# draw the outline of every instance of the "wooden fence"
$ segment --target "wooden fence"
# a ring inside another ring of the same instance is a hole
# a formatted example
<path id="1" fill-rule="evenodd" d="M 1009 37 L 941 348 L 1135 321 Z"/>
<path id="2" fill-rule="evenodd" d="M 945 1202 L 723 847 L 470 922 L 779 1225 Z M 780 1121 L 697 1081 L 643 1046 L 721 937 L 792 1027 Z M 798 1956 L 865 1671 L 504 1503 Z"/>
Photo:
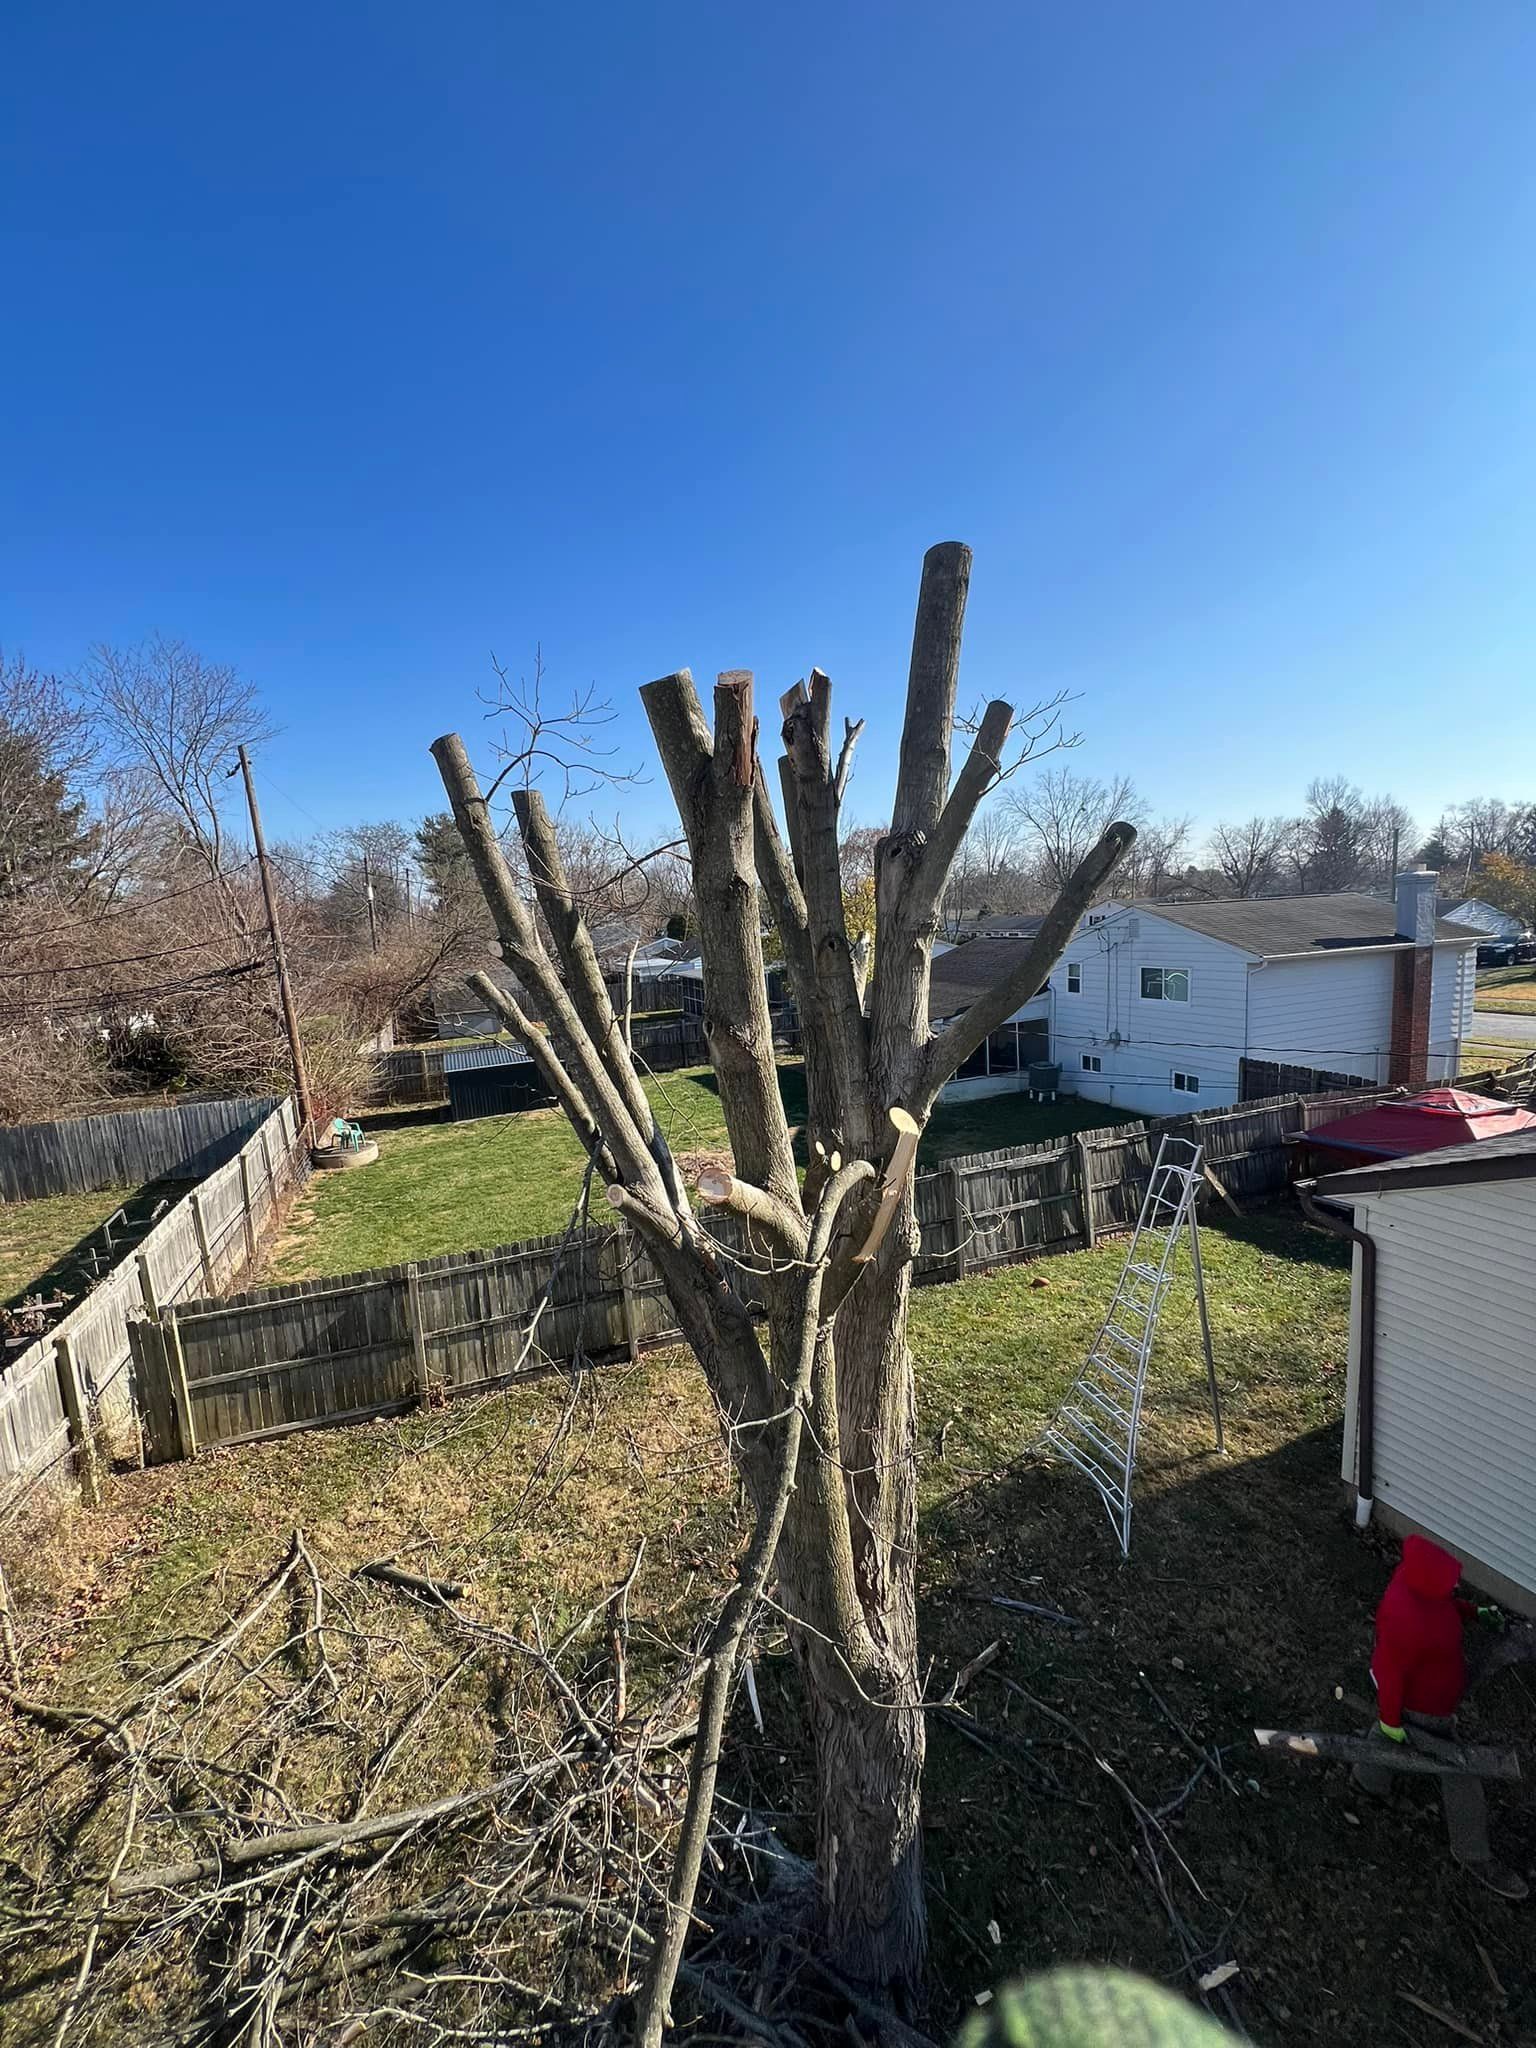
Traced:
<path id="1" fill-rule="evenodd" d="M 237 1443 L 404 1410 L 432 1397 L 481 1391 L 560 1364 L 599 1363 L 678 1336 L 665 1292 L 642 1241 L 616 1226 L 220 1299 L 194 1299 L 130 1326 L 147 1458 L 176 1458 L 210 1445 Z M 1221 1184 L 1239 1201 L 1277 1193 L 1288 1183 L 1287 1140 L 1392 1091 L 1373 1089 L 1354 1096 L 1292 1097 L 1225 1110 L 1089 1131 L 1029 1147 L 958 1158 L 918 1174 L 915 1195 L 922 1236 L 914 1278 L 928 1284 L 1087 1245 L 1133 1225 L 1161 1134 L 1199 1139 Z M 744 1224 L 731 1212 L 713 1212 L 708 1223 L 743 1298 L 755 1306 Z"/>
<path id="2" fill-rule="evenodd" d="M 136 1187 L 164 1177 L 200 1179 L 222 1164 L 276 1107 L 277 1097 L 195 1101 L 0 1129 L 0 1201 L 14 1202 L 115 1187 Z"/>
<path id="3" fill-rule="evenodd" d="M 280 1209 L 308 1175 L 308 1148 L 300 1144 L 295 1108 L 290 1099 L 275 1106 L 237 1152 L 167 1213 L 124 1261 L 45 1336 L 10 1358 L 0 1379 L 0 1525 L 41 1487 L 64 1491 L 73 1483 L 72 1461 L 89 1495 L 94 1482 L 94 1460 L 98 1446 L 118 1455 L 138 1448 L 139 1404 L 128 1374 L 130 1320 L 194 1295 L 206 1298 L 246 1268 Z"/>

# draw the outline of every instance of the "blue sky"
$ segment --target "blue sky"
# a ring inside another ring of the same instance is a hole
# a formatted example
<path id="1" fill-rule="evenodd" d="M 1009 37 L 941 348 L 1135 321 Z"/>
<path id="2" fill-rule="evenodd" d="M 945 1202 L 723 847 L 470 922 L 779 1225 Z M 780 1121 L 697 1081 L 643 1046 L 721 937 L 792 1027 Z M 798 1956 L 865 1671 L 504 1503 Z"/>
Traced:
<path id="1" fill-rule="evenodd" d="M 854 807 L 873 819 L 886 799 L 918 563 L 928 541 L 959 536 L 977 550 L 963 688 L 968 696 L 1079 691 L 1084 770 L 1133 773 L 1156 807 L 1211 818 L 1293 805 L 1311 773 L 1341 771 L 1429 816 L 1444 800 L 1536 786 L 1536 379 L 1536 8 L 1507 4 L 859 6 L 147 5 L 9 3 L 0 32 L 0 247 L 9 308 L 0 343 L 0 641 L 68 669 L 93 641 L 174 632 L 257 679 L 286 731 L 265 758 L 274 833 L 440 803 L 427 743 L 477 718 L 490 655 L 612 694 L 625 758 L 651 759 L 634 688 L 667 669 L 751 666 L 774 695 L 818 661 L 871 728 Z M 660 780 L 624 801 L 635 823 L 662 807 Z"/>

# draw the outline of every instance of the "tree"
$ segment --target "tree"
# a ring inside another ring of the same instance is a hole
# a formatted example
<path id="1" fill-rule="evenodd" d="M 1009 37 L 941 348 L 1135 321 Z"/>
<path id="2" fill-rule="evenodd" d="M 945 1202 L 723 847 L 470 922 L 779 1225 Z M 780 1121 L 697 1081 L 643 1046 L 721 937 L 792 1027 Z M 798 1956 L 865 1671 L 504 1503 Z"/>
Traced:
<path id="1" fill-rule="evenodd" d="M 0 898 L 19 898 L 42 892 L 65 892 L 89 877 L 100 834 L 91 822 L 81 785 L 92 764 L 93 748 L 83 717 L 56 678 L 31 668 L 20 655 L 7 656 L 0 650 Z"/>
<path id="2" fill-rule="evenodd" d="M 245 938 L 252 929 L 245 894 L 230 883 L 231 863 L 225 819 L 231 805 L 241 802 L 228 777 L 240 743 L 253 747 L 274 734 L 254 687 L 230 665 L 210 663 L 183 642 L 156 635 L 135 648 L 117 649 L 104 644 L 94 649 L 82 672 L 81 689 L 104 745 L 124 768 L 138 774 L 174 823 L 184 853 L 216 883 L 235 931 Z"/>
<path id="3" fill-rule="evenodd" d="M 1477 895 L 1487 902 L 1521 920 L 1527 927 L 1536 926 L 1536 865 L 1528 865 L 1505 853 L 1493 852 L 1485 857 L 1474 878 Z"/>
<path id="4" fill-rule="evenodd" d="M 1044 887 L 1053 892 L 1062 888 L 1112 820 L 1128 820 L 1138 825 L 1145 823 L 1148 809 L 1129 778 L 1121 776 L 1107 783 L 1060 766 L 1042 773 L 1035 781 L 1006 799 L 1008 808 L 1023 828 Z"/>
<path id="5" fill-rule="evenodd" d="M 925 1740 L 916 1633 L 915 1403 L 906 1314 L 917 1231 L 910 1173 L 918 1137 L 945 1082 L 986 1037 L 1042 986 L 1080 916 L 1135 838 L 1131 826 L 1112 822 L 1082 858 L 1012 973 L 938 1038 L 927 1028 L 928 965 L 952 864 L 981 799 L 1000 777 L 1014 712 L 990 703 L 951 782 L 951 747 L 970 550 L 948 542 L 924 558 L 891 822 L 876 852 L 877 943 L 869 995 L 861 1002 L 845 918 L 830 680 L 818 670 L 782 700 L 786 829 L 781 832 L 756 748 L 751 675 L 720 676 L 712 729 L 686 670 L 646 685 L 640 693 L 691 851 L 705 979 L 705 1027 L 731 1145 L 731 1169 L 710 1168 L 687 1190 L 623 1044 L 540 792 L 523 786 L 513 802 L 544 931 L 523 898 L 461 739 L 450 734 L 433 745 L 458 827 L 527 1004 L 498 999 L 606 1183 L 610 1204 L 648 1245 L 683 1333 L 711 1384 L 757 1519 L 755 1535 L 711 1642 L 688 1805 L 661 1938 L 642 2010 L 642 2042 L 656 2043 L 697 1880 L 728 1686 L 755 1598 L 771 1570 L 792 1635 L 816 1757 L 821 1934 L 848 1975 L 900 1995 L 917 1986 L 926 1953 L 918 1795 Z M 801 1186 L 777 1081 L 763 968 L 760 901 L 768 906 L 796 984 L 804 1033 L 811 1165 Z M 746 1231 L 766 1317 L 761 1336 L 733 1286 L 706 1221 L 710 1212 L 731 1211 Z M 1025 754 L 1041 728 L 1032 713 L 1022 721 Z"/>
<path id="6" fill-rule="evenodd" d="M 1238 823 L 1220 822 L 1214 827 L 1208 847 L 1208 858 L 1233 896 L 1247 898 L 1268 894 L 1277 880 L 1287 828 L 1287 820 L 1254 815 Z"/>

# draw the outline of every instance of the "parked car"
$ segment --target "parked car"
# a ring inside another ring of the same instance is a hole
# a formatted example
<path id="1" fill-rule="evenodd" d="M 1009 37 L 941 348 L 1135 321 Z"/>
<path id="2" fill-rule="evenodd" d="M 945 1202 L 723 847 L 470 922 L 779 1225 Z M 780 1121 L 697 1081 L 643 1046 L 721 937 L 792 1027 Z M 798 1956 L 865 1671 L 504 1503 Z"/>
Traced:
<path id="1" fill-rule="evenodd" d="M 1515 964 L 1518 956 L 1518 942 L 1512 939 L 1502 940 L 1491 940 L 1478 945 L 1476 963 L 1478 969 L 1503 967 Z"/>

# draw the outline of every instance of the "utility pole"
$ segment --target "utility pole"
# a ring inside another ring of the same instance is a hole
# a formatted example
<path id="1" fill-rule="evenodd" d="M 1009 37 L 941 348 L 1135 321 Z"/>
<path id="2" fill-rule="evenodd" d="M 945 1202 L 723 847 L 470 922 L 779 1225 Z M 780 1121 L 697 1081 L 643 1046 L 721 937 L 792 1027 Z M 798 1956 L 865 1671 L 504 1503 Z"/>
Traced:
<path id="1" fill-rule="evenodd" d="M 237 751 L 247 797 L 254 841 L 266 908 L 277 983 L 291 1055 L 295 1095 L 302 1129 L 307 1128 L 312 1118 L 311 1102 L 301 1040 L 289 982 L 278 909 L 247 748 L 242 743 Z"/>
<path id="2" fill-rule="evenodd" d="M 363 870 L 372 953 L 377 954 L 379 950 L 379 937 L 374 892 L 371 877 L 371 865 L 369 853 L 365 850 L 363 854 Z"/>

